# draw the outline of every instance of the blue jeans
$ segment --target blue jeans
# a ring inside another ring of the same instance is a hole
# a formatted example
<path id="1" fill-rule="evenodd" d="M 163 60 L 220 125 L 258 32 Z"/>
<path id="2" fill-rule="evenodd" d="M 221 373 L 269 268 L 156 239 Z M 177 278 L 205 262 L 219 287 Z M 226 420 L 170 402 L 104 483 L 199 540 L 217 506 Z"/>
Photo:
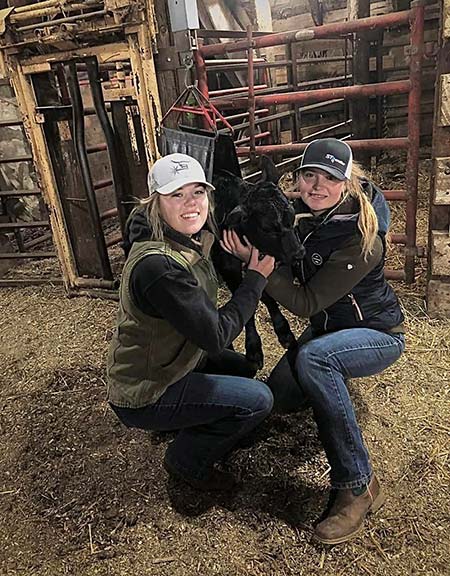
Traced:
<path id="1" fill-rule="evenodd" d="M 331 467 L 330 476 L 332 487 L 337 489 L 356 488 L 367 484 L 372 474 L 372 470 L 369 458 L 355 414 L 353 405 L 346 384 L 346 379 L 363 377 L 377 374 L 395 362 L 404 350 L 404 334 L 393 334 L 365 328 L 353 328 L 338 331 L 313 338 L 302 345 L 298 351 L 295 361 L 299 389 L 295 390 L 295 406 L 301 406 L 302 395 L 312 408 L 318 428 L 319 436 Z M 280 382 L 279 377 L 276 382 L 270 382 L 277 406 L 277 383 L 280 383 L 280 394 L 287 398 L 287 385 Z M 292 389 L 297 385 L 292 377 L 287 383 Z"/>
<path id="2" fill-rule="evenodd" d="M 156 403 L 139 409 L 112 407 L 119 418 L 126 426 L 157 431 L 179 431 L 175 439 L 168 447 L 166 457 L 172 465 L 188 476 L 203 479 L 208 476 L 214 463 L 224 456 L 245 436 L 267 417 L 272 409 L 273 399 L 271 391 L 264 383 L 242 376 L 216 375 L 193 372 L 169 387 Z M 231 359 L 234 352 L 226 351 L 227 356 Z"/>

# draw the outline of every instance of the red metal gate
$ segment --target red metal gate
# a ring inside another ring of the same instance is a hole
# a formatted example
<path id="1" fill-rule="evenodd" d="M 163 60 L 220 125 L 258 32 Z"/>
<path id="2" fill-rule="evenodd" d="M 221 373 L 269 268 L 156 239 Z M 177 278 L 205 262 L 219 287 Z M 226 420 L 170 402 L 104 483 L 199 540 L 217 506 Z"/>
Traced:
<path id="1" fill-rule="evenodd" d="M 257 134 L 255 128 L 257 124 L 257 106 L 267 112 L 269 106 L 288 104 L 296 105 L 322 102 L 337 98 L 352 99 L 408 93 L 408 108 L 407 137 L 348 140 L 348 144 L 355 150 L 379 151 L 384 150 L 406 150 L 405 190 L 382 190 L 388 201 L 400 201 L 405 203 L 406 218 L 405 233 L 391 235 L 393 243 L 404 245 L 405 261 L 404 270 L 386 270 L 387 277 L 413 283 L 417 251 L 416 240 L 416 225 L 420 131 L 420 108 L 424 26 L 424 7 L 421 2 L 412 2 L 410 10 L 352 21 L 319 26 L 311 29 L 261 35 L 253 35 L 249 28 L 246 38 L 219 44 L 201 45 L 196 53 L 195 61 L 199 88 L 206 98 L 213 95 L 208 90 L 206 59 L 239 51 L 248 51 L 248 87 L 245 94 L 220 95 L 212 100 L 215 106 L 223 111 L 248 110 L 242 115 L 248 117 L 249 146 L 237 145 L 238 156 L 253 156 L 257 154 L 273 154 L 285 156 L 294 156 L 302 153 L 307 143 L 257 145 L 256 141 L 268 133 Z M 303 91 L 297 90 L 286 93 L 268 93 L 264 84 L 255 91 L 254 78 L 255 61 L 253 51 L 259 48 L 285 45 L 291 50 L 294 43 L 312 39 L 339 38 L 369 30 L 383 29 L 406 24 L 410 25 L 410 46 L 409 79 L 405 80 Z M 233 64 L 228 64 L 227 69 L 233 68 Z M 208 64 L 214 64 L 214 60 L 210 60 Z M 202 36 L 207 36 L 204 30 Z"/>

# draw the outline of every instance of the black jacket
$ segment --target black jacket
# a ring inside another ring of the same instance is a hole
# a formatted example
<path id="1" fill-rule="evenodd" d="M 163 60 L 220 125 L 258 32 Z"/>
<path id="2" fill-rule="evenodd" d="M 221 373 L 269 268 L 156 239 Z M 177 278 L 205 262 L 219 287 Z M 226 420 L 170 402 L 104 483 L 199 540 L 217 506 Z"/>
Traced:
<path id="1" fill-rule="evenodd" d="M 164 318 L 169 322 L 182 334 L 211 356 L 219 354 L 236 338 L 255 311 L 267 281 L 262 275 L 255 271 L 249 271 L 229 301 L 218 309 L 188 271 L 172 259 L 162 255 L 150 255 L 140 261 L 133 269 L 130 280 L 130 291 L 133 301 L 140 310 L 151 317 Z M 150 232 L 148 222 L 143 210 L 136 210 L 127 223 L 124 247 L 126 252 L 134 242 L 148 241 Z M 195 250 L 200 251 L 198 244 L 190 238 L 168 227 L 164 230 L 166 238 Z"/>
<path id="2" fill-rule="evenodd" d="M 381 191 L 370 182 L 362 181 L 361 185 L 371 201 L 378 218 L 379 232 L 372 254 L 364 261 L 361 250 L 361 235 L 358 229 L 359 203 L 350 196 L 344 203 L 316 217 L 302 201 L 297 202 L 298 219 L 297 230 L 307 252 L 299 268 L 293 271 L 299 282 L 296 286 L 283 270 L 272 274 L 266 291 L 288 309 L 299 316 L 309 317 L 314 335 L 346 328 L 365 327 L 386 331 L 402 331 L 403 316 L 396 295 L 384 278 L 385 238 L 388 229 L 390 217 L 388 205 Z"/>

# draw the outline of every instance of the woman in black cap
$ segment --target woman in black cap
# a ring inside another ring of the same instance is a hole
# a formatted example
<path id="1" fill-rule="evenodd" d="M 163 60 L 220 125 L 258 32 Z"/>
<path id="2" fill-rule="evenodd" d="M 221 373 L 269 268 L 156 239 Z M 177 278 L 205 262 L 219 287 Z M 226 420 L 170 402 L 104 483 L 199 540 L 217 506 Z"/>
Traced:
<path id="1" fill-rule="evenodd" d="M 404 350 L 403 317 L 396 295 L 384 278 L 385 240 L 390 218 L 388 205 L 382 193 L 353 163 L 351 149 L 346 143 L 332 138 L 315 140 L 307 146 L 300 166 L 297 191 L 289 195 L 295 198 L 298 222 L 296 227 L 307 253 L 298 270 L 277 268 L 270 276 L 266 291 L 286 308 L 298 316 L 310 318 L 310 325 L 300 338 L 295 349 L 289 351 L 276 367 L 268 381 L 275 398 L 275 408 L 291 411 L 305 403 L 312 407 L 321 440 L 330 465 L 331 494 L 328 506 L 315 530 L 315 538 L 324 544 L 337 544 L 349 540 L 362 530 L 366 515 L 377 510 L 385 499 L 372 468 L 346 385 L 347 379 L 377 374 L 395 362 Z M 249 252 L 234 234 L 227 243 L 229 251 L 248 261 Z M 299 282 L 294 283 L 292 272 Z M 290 375 L 289 364 L 294 377 Z"/>

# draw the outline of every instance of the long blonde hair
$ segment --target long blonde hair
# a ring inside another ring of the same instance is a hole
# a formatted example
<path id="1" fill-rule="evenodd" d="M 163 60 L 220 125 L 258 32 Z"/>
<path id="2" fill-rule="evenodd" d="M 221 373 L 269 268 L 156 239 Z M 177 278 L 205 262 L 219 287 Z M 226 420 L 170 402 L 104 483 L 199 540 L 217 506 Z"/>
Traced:
<path id="1" fill-rule="evenodd" d="M 362 237 L 361 246 L 363 256 L 365 261 L 373 251 L 378 232 L 378 219 L 370 201 L 364 192 L 361 183 L 361 179 L 368 179 L 368 177 L 360 165 L 353 160 L 351 178 L 346 182 L 343 195 L 340 203 L 343 203 L 349 195 L 356 200 L 360 207 L 360 212 L 358 220 L 358 227 Z M 298 198 L 298 183 L 295 182 L 284 190 L 285 195 L 289 198 Z"/>
<path id="2" fill-rule="evenodd" d="M 149 197 L 139 200 L 140 207 L 144 207 L 150 230 L 150 240 L 164 242 L 164 221 L 161 215 L 160 206 L 160 194 L 154 192 Z M 214 216 L 214 206 L 211 191 L 206 189 L 208 200 L 208 213 L 207 222 L 209 230 L 217 237 L 218 233 L 217 225 Z"/>
<path id="3" fill-rule="evenodd" d="M 363 257 L 366 260 L 373 251 L 378 232 L 378 220 L 370 200 L 364 192 L 361 183 L 361 179 L 369 179 L 360 165 L 353 161 L 352 172 L 350 178 L 346 183 L 344 198 L 350 196 L 358 201 L 360 208 L 360 212 L 358 220 L 358 225 L 362 238 L 361 244 Z"/>

